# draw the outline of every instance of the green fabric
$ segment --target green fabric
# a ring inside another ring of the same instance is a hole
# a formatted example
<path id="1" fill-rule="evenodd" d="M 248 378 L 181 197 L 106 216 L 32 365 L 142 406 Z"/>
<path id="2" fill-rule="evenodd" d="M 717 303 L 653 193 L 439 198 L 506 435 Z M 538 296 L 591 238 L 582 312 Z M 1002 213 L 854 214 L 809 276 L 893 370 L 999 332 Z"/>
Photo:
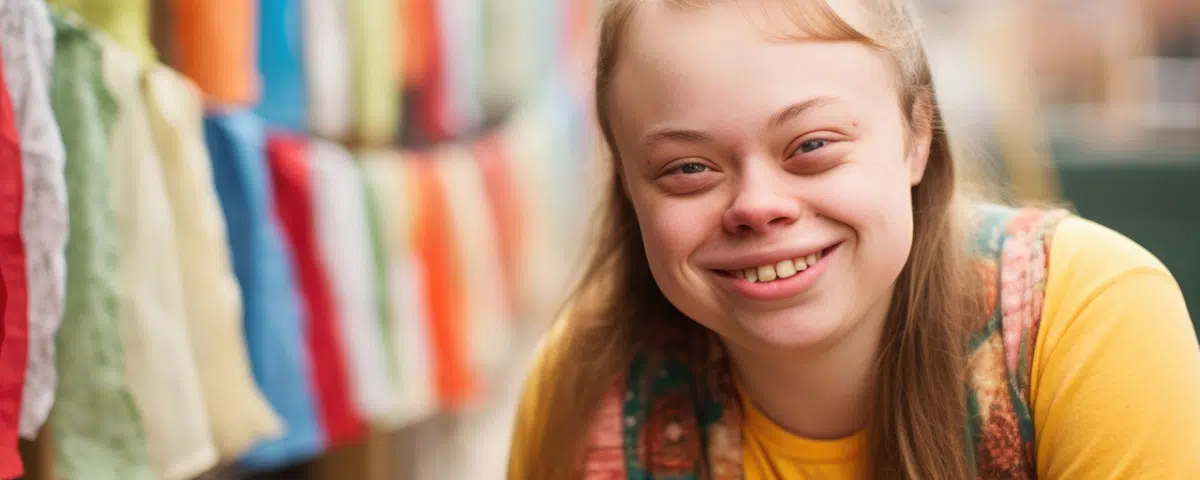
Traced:
<path id="1" fill-rule="evenodd" d="M 58 379 L 55 406 L 49 418 L 56 451 L 55 470 L 57 479 L 94 479 L 135 480 L 152 478 L 142 423 L 127 385 L 118 321 L 118 238 L 116 219 L 110 200 L 109 137 L 119 109 L 102 81 L 102 49 L 76 16 L 56 10 L 54 18 L 56 51 L 51 89 L 52 106 L 60 126 L 66 152 L 65 174 L 70 222 L 67 249 L 67 296 L 64 317 L 56 339 Z"/>
<path id="2" fill-rule="evenodd" d="M 369 171 L 358 161 L 357 166 L 362 179 L 369 238 L 372 251 L 375 295 L 379 314 L 380 330 L 382 334 L 382 341 L 387 360 L 386 365 L 389 378 L 393 380 L 393 384 L 399 384 L 399 374 L 395 361 L 397 357 L 393 334 L 391 305 L 389 300 L 388 261 L 389 257 L 385 235 L 386 221 L 383 217 L 380 186 L 370 178 Z"/>
<path id="3" fill-rule="evenodd" d="M 74 12 L 91 24 L 137 55 L 141 61 L 149 63 L 157 60 L 157 53 L 151 41 L 150 20 L 150 0 L 50 0 L 50 3 Z"/>

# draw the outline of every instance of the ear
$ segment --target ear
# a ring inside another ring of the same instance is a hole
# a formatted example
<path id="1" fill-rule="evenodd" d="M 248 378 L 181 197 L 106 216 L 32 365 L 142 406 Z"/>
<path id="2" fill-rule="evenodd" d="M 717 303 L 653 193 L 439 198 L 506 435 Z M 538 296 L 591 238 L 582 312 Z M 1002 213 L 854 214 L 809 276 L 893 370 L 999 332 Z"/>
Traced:
<path id="1" fill-rule="evenodd" d="M 919 98 L 913 105 L 911 115 L 912 123 L 910 131 L 910 147 L 907 160 L 910 177 L 910 185 L 917 186 L 923 178 L 928 162 L 934 127 L 934 108 L 931 101 L 926 98 Z"/>

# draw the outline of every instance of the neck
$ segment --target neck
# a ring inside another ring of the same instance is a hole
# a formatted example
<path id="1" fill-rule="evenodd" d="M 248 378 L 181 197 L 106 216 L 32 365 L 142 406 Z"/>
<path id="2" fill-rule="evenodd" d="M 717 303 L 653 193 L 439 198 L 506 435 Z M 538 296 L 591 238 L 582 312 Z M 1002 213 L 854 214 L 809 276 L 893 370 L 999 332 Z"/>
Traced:
<path id="1" fill-rule="evenodd" d="M 771 420 L 789 432 L 810 439 L 829 440 L 847 437 L 865 428 L 871 406 L 870 401 L 876 381 L 876 362 L 880 348 L 882 333 L 889 303 L 885 300 L 852 328 L 832 341 L 830 345 L 798 351 L 771 352 L 729 345 L 728 349 L 741 388 L 750 401 Z"/>

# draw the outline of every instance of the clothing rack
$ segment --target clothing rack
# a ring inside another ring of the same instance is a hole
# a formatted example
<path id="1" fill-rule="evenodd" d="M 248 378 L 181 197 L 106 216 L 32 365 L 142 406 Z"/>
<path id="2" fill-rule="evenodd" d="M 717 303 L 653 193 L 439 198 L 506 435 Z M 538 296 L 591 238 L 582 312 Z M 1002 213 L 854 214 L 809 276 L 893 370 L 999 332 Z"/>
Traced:
<path id="1" fill-rule="evenodd" d="M 583 226 L 575 214 L 586 201 L 579 189 L 595 140 L 578 65 L 556 50 L 590 51 L 593 0 L 256 0 L 11 0 L 0 7 L 4 69 L 0 127 L 11 126 L 0 168 L 21 185 L 1 191 L 0 222 L 0 255 L 6 297 L 0 342 L 0 478 L 57 479 L 332 478 L 421 478 L 464 465 L 425 465 L 413 448 L 447 443 L 437 437 L 477 428 L 479 418 L 502 419 L 531 333 L 543 327 L 568 282 Z"/>

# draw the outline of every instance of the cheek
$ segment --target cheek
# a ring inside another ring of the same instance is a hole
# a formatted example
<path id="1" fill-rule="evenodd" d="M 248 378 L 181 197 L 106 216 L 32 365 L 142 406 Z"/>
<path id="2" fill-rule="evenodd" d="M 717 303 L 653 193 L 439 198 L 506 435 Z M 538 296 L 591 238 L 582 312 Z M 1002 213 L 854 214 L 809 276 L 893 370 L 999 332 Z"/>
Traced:
<path id="1" fill-rule="evenodd" d="M 679 265 L 685 263 L 692 253 L 709 238 L 713 235 L 711 216 L 713 209 L 697 201 L 680 200 L 657 197 L 635 199 L 634 203 L 648 259 L 657 277 L 666 267 L 675 272 Z M 719 228 L 719 212 L 717 212 L 717 221 L 715 225 Z"/>
<path id="2" fill-rule="evenodd" d="M 905 164 L 898 159 L 894 162 L 859 165 L 824 185 L 825 193 L 819 197 L 818 213 L 853 230 L 856 242 L 856 248 L 862 261 L 862 269 L 874 274 L 889 273 L 894 270 L 897 274 L 906 261 L 911 246 L 912 222 L 911 192 Z"/>

